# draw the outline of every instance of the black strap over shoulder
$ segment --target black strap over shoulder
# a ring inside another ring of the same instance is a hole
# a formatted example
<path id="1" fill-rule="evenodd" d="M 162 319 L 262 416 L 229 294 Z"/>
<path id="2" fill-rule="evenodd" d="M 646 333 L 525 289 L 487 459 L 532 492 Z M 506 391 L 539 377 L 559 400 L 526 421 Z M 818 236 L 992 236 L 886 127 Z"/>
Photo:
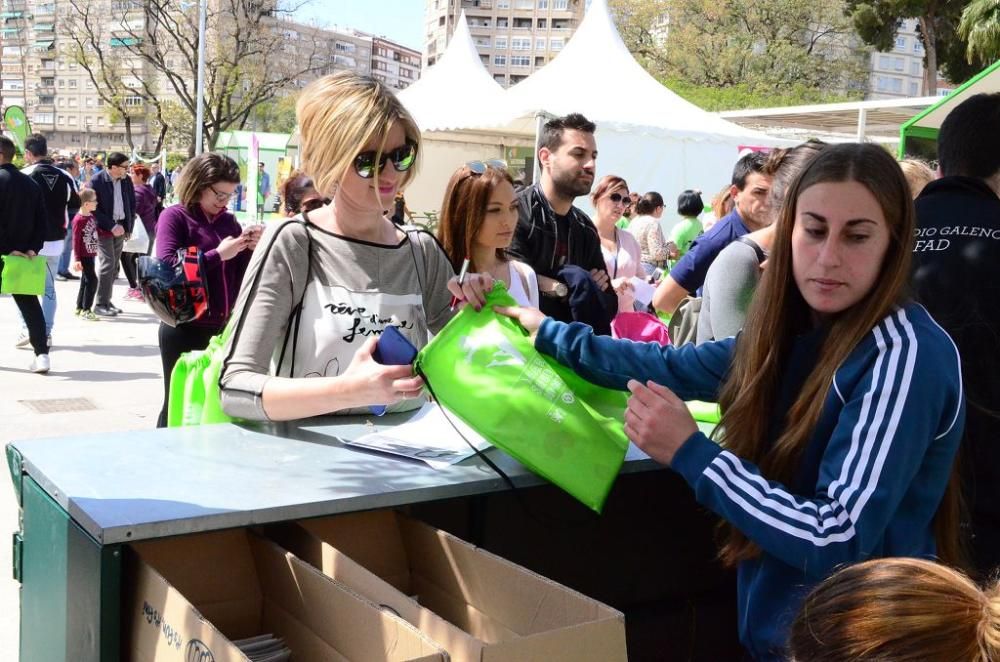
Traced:
<path id="1" fill-rule="evenodd" d="M 751 247 L 754 251 L 758 260 L 758 264 L 762 264 L 767 259 L 767 255 L 763 249 L 754 241 L 745 235 L 738 238 L 735 240 Z"/>

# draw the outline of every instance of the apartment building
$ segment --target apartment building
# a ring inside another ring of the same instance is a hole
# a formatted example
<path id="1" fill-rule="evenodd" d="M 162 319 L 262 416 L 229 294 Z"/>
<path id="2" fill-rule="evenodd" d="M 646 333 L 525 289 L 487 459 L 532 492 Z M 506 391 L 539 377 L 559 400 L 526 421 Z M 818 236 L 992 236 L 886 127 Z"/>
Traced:
<path id="1" fill-rule="evenodd" d="M 388 40 L 383 37 L 372 37 L 371 75 L 375 78 L 398 90 L 404 89 L 417 80 L 421 70 L 421 53 L 411 48 L 406 47 Z"/>
<path id="2" fill-rule="evenodd" d="M 424 66 L 431 66 L 446 48 L 461 13 L 465 12 L 471 34 L 484 65 L 498 83 L 506 87 L 521 81 L 555 57 L 572 35 L 582 20 L 586 9 L 585 0 L 426 0 L 425 27 Z"/>
<path id="3" fill-rule="evenodd" d="M 76 151 L 128 149 L 123 119 L 101 100 L 87 71 L 70 57 L 69 8 L 65 0 L 0 0 L 0 106 L 19 105 L 25 108 L 33 130 L 45 133 L 54 148 Z M 367 75 L 375 73 L 390 85 L 402 89 L 420 76 L 420 53 L 382 38 L 353 30 L 321 28 L 275 17 L 268 17 L 268 28 L 277 32 L 281 40 L 281 61 L 295 65 L 313 58 L 317 65 L 313 72 L 295 79 L 285 92 L 292 94 L 317 77 L 342 70 L 352 70 Z M 123 20 L 140 34 L 144 18 L 144 0 L 88 0 L 97 15 L 108 17 L 104 27 L 105 53 L 123 65 L 125 87 L 140 88 L 140 79 L 150 83 L 161 101 L 179 99 L 164 73 L 129 53 L 133 37 L 120 28 Z M 132 142 L 141 151 L 152 150 L 156 140 L 155 109 L 138 94 L 124 98 L 130 110 Z M 167 68 L 186 68 L 181 52 L 165 57 Z M 224 24 L 216 34 L 208 34 L 209 43 L 226 37 Z M 253 84 L 246 80 L 245 89 Z"/>
<path id="4" fill-rule="evenodd" d="M 868 100 L 888 99 L 926 96 L 924 58 L 925 52 L 918 33 L 918 19 L 913 18 L 903 20 L 896 34 L 892 50 L 888 52 L 873 52 L 871 59 Z M 955 88 L 939 77 L 937 88 L 937 96 L 945 96 Z"/>

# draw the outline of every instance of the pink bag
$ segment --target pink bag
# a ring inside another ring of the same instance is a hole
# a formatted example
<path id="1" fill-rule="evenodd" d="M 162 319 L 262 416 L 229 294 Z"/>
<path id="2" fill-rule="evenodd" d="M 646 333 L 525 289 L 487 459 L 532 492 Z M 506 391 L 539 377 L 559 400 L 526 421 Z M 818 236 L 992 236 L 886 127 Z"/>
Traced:
<path id="1" fill-rule="evenodd" d="M 612 334 L 614 338 L 628 339 L 639 342 L 656 342 L 664 346 L 670 344 L 670 340 L 667 327 L 654 315 L 644 312 L 619 312 L 611 323 Z"/>

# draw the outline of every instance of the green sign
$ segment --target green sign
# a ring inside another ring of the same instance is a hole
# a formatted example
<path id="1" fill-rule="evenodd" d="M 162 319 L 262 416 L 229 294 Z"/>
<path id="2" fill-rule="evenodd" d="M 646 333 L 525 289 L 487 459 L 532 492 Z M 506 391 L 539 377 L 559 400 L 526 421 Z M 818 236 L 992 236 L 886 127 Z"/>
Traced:
<path id="1" fill-rule="evenodd" d="M 6 129 L 10 134 L 19 152 L 23 154 L 25 141 L 30 133 L 30 125 L 23 108 L 19 106 L 8 106 L 4 114 L 4 125 Z"/>

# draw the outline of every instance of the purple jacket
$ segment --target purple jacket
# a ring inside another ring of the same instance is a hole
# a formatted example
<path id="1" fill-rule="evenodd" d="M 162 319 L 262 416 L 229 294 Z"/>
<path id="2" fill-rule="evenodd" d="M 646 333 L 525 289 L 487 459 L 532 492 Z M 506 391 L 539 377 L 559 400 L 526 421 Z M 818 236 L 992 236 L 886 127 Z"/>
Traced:
<path id="1" fill-rule="evenodd" d="M 233 308 L 251 257 L 251 251 L 243 251 L 228 261 L 223 261 L 216 248 L 225 236 L 239 236 L 243 230 L 232 213 L 224 212 L 213 221 L 209 221 L 200 207 L 193 213 L 182 204 L 176 204 L 163 210 L 157 223 L 156 257 L 170 265 L 177 265 L 177 252 L 194 245 L 202 251 L 209 301 L 209 314 L 190 324 L 219 329 L 225 325 Z"/>
<path id="2" fill-rule="evenodd" d="M 135 195 L 136 205 L 135 212 L 140 218 L 146 231 L 150 238 L 154 238 L 156 228 L 157 218 L 156 214 L 157 198 L 156 194 L 148 184 L 142 184 L 135 188 Z"/>

